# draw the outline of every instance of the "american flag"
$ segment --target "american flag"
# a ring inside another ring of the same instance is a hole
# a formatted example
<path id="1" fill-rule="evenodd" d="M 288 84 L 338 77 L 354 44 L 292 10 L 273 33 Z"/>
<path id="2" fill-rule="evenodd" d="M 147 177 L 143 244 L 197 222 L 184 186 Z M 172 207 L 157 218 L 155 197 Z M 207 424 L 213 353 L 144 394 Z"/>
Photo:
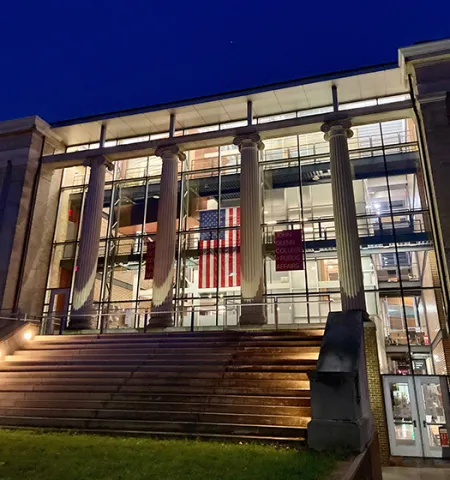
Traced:
<path id="1" fill-rule="evenodd" d="M 238 207 L 220 209 L 220 214 L 215 210 L 206 210 L 200 211 L 200 229 L 211 229 L 200 232 L 199 251 L 199 288 L 217 288 L 218 278 L 220 275 L 220 287 L 236 287 L 240 286 L 240 233 L 239 229 L 232 229 L 224 230 L 224 228 L 236 226 L 240 225 L 240 208 Z M 218 216 L 220 224 L 219 239 L 217 239 Z"/>

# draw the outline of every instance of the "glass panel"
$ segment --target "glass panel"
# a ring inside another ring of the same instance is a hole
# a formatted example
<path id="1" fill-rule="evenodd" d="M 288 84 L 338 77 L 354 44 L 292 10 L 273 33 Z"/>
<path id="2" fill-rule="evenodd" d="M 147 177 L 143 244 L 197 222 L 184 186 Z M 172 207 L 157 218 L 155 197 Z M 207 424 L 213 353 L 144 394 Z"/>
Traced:
<path id="1" fill-rule="evenodd" d="M 446 375 L 447 371 L 445 359 L 445 354 L 442 341 L 441 339 L 433 348 L 433 359 L 435 374 L 440 375 Z"/>
<path id="2" fill-rule="evenodd" d="M 220 127 L 221 130 L 232 128 L 236 128 L 246 126 L 248 125 L 248 121 L 246 120 L 242 120 L 240 121 L 230 122 L 221 124 Z"/>
<path id="3" fill-rule="evenodd" d="M 73 167 L 64 169 L 64 173 L 62 186 L 64 187 L 75 186 L 79 186 L 85 184 L 85 179 L 86 167 L 82 166 Z"/>
<path id="4" fill-rule="evenodd" d="M 363 108 L 376 105 L 377 104 L 377 100 L 375 99 L 371 99 L 373 100 L 365 100 L 342 104 L 339 105 L 339 110 L 346 110 L 359 108 Z"/>
<path id="5" fill-rule="evenodd" d="M 403 94 L 399 95 L 391 96 L 386 97 L 378 98 L 378 104 L 384 104 L 402 101 L 407 100 L 411 98 L 410 94 Z"/>
<path id="6" fill-rule="evenodd" d="M 204 133 L 217 130 L 219 129 L 219 125 L 210 125 L 210 126 L 194 128 L 184 130 L 184 135 L 189 135 L 193 134 Z"/>
<path id="7" fill-rule="evenodd" d="M 302 117 L 314 115 L 318 115 L 320 114 L 333 112 L 333 106 L 326 106 L 324 107 L 320 107 L 306 110 L 298 111 L 297 114 L 298 117 Z"/>
<path id="8" fill-rule="evenodd" d="M 425 419 L 427 426 L 428 441 L 430 447 L 441 447 L 439 427 L 445 425 L 446 421 L 442 395 L 440 383 L 430 381 L 426 383 L 422 383 L 421 388 L 423 405 L 424 407 Z"/>
<path id="9" fill-rule="evenodd" d="M 240 164 L 240 155 L 238 147 L 233 144 L 231 145 L 227 145 L 220 147 L 221 167 L 229 167 Z M 221 173 L 225 174 L 229 174 L 236 173 L 237 170 L 233 169 L 227 168 L 228 169 Z"/>
<path id="10" fill-rule="evenodd" d="M 268 123 L 272 122 L 285 120 L 295 118 L 297 113 L 293 112 L 292 113 L 282 114 L 263 117 L 258 118 L 257 121 L 258 124 Z"/>
<path id="11" fill-rule="evenodd" d="M 89 148 L 89 144 L 85 144 L 81 145 L 71 146 L 67 147 L 66 152 L 69 153 L 80 151 L 88 150 Z"/>
<path id="12" fill-rule="evenodd" d="M 150 140 L 156 140 L 160 139 L 169 138 L 169 132 L 163 132 L 165 133 L 161 133 L 151 134 L 150 136 Z"/>
<path id="13" fill-rule="evenodd" d="M 128 160 L 124 160 L 115 162 L 115 180 L 136 178 L 140 178 L 144 177 L 149 176 L 149 172 L 148 163 L 149 157 L 142 157 Z M 160 174 L 160 164 L 156 170 L 156 174 Z M 160 158 L 158 163 L 162 162 Z M 153 161 L 152 163 L 152 170 L 153 168 Z"/>
<path id="14" fill-rule="evenodd" d="M 413 415 L 411 402 L 409 385 L 406 383 L 392 383 L 389 385 L 390 389 L 392 407 L 396 446 L 408 446 L 415 445 L 416 441 L 413 420 Z"/>
<path id="15" fill-rule="evenodd" d="M 61 191 L 59 208 L 58 213 L 58 221 L 54 241 L 59 242 L 72 241 L 76 240 L 81 218 L 82 198 L 83 193 L 81 188 L 76 189 L 65 189 Z"/>
<path id="16" fill-rule="evenodd" d="M 133 137 L 129 138 L 121 139 L 117 141 L 117 145 L 123 145 L 137 143 L 142 142 L 149 141 L 149 135 L 143 135 L 145 136 Z"/>

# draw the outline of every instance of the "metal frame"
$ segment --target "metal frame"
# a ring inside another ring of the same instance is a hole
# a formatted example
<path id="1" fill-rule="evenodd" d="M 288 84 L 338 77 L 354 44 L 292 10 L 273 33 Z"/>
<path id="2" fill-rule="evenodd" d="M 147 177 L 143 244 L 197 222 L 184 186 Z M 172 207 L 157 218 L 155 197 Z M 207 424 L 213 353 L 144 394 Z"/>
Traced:
<path id="1" fill-rule="evenodd" d="M 239 164 L 228 167 L 222 167 L 222 148 L 217 146 L 218 162 L 218 167 L 198 170 L 189 170 L 185 168 L 178 174 L 181 179 L 181 193 L 182 201 L 180 205 L 180 219 L 178 230 L 177 282 L 174 300 L 178 317 L 186 300 L 184 292 L 183 272 L 186 267 L 186 251 L 187 234 L 194 232 L 187 229 L 186 219 L 184 214 L 187 210 L 183 202 L 190 200 L 189 179 L 186 175 L 204 174 L 210 172 L 218 175 L 219 189 L 218 215 L 220 215 L 221 201 L 221 184 L 222 176 L 229 170 L 240 169 Z M 300 138 L 297 134 L 297 145 L 298 155 L 291 159 L 276 159 L 269 161 L 260 158 L 260 166 L 263 170 L 264 166 L 275 165 L 288 161 L 298 166 L 299 186 L 299 204 L 301 217 L 299 221 L 281 222 L 277 224 L 290 226 L 299 224 L 304 230 L 306 224 L 313 224 L 327 219 L 312 219 L 305 223 L 304 214 L 304 202 L 302 188 L 302 166 L 305 161 L 321 158 L 327 158 L 328 154 L 316 154 L 305 156 L 300 156 Z M 311 299 L 324 295 L 319 292 L 311 292 L 308 280 L 308 272 L 305 268 L 305 292 L 293 293 L 286 294 L 286 296 Z M 385 151 L 394 148 L 399 148 L 399 145 L 381 145 L 352 150 L 351 153 L 369 152 L 382 149 L 386 163 Z M 123 179 L 115 179 L 108 183 L 114 191 L 125 185 L 138 180 L 137 178 Z M 133 304 L 136 320 L 139 309 L 139 301 L 137 297 L 131 300 L 121 301 L 115 301 L 114 304 L 127 303 Z M 110 259 L 109 245 L 118 238 L 117 233 L 113 236 L 110 232 L 106 239 L 106 253 Z M 102 278 L 103 285 L 102 304 L 110 305 L 110 295 L 107 300 L 104 296 L 106 290 L 106 273 Z M 216 288 L 215 296 L 216 310 L 216 325 L 219 318 L 219 288 Z M 112 216 L 114 211 L 115 198 L 112 193 L 110 211 L 110 229 L 113 228 Z M 145 190 L 147 198 L 150 179 L 160 178 L 154 175 L 145 177 Z M 389 217 L 398 216 L 402 212 L 392 211 L 392 199 L 389 200 L 390 209 Z M 280 297 L 284 294 L 267 294 L 267 288 L 265 298 Z M 401 285 L 402 298 L 408 291 L 408 286 Z M 141 271 L 143 260 L 143 249 L 141 247 L 139 272 Z M 408 148 L 417 146 L 416 142 L 406 142 Z M 307 312 L 308 322 L 311 318 L 311 312 L 308 303 Z M 78 187 L 83 189 L 83 197 L 82 201 L 84 206 L 84 198 L 87 186 Z M 305 265 L 309 255 L 305 247 L 304 252 Z M 339 294 L 339 288 L 335 291 L 329 290 L 326 294 Z M 366 213 L 365 215 L 358 215 L 358 219 L 372 217 Z M 139 235 L 133 235 L 125 238 L 131 239 L 139 238 Z M 428 210 L 422 209 L 412 213 L 419 214 Z M 147 211 L 144 211 L 143 225 L 145 225 Z M 398 262 L 398 246 L 395 242 L 396 253 Z M 381 289 L 371 289 L 367 292 L 377 292 Z M 62 187 L 64 191 L 73 187 Z M 265 271 L 265 282 L 267 286 L 267 276 Z M 384 131 L 380 130 L 382 140 Z M 390 194 L 389 185 L 387 185 L 389 196 Z M 180 317 L 176 323 L 180 324 Z M 434 290 L 434 287 L 425 287 Z M 79 238 L 77 233 L 77 246 Z M 62 243 L 54 243 L 55 246 Z M 411 214 L 411 210 L 406 212 Z M 222 229 L 218 227 L 218 232 Z M 197 229 L 197 233 L 201 230 Z"/>

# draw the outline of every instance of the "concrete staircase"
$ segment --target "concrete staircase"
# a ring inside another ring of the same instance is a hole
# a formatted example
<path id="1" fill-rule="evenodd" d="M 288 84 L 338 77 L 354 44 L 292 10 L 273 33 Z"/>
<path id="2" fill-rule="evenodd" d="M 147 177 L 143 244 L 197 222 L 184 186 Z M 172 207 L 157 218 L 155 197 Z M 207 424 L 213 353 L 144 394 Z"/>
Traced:
<path id="1" fill-rule="evenodd" d="M 119 434 L 144 434 L 156 436 L 213 437 L 243 439 L 304 441 L 310 416 L 310 396 L 307 372 L 315 368 L 323 331 L 310 329 L 286 332 L 218 332 L 186 333 L 39 336 L 29 342 L 26 347 L 0 361 L 0 427 L 37 427 Z"/>

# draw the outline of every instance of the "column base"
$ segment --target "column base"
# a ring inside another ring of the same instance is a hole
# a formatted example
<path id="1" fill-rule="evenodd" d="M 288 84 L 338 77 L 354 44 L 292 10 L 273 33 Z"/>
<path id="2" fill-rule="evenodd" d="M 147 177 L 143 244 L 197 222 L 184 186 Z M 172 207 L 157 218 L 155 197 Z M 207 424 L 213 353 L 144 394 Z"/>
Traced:
<path id="1" fill-rule="evenodd" d="M 362 452 L 369 444 L 374 434 L 372 416 L 368 414 L 355 421 L 320 419 L 312 419 L 308 425 L 308 447 L 319 451 L 324 450 L 332 451 L 347 450 L 354 452 Z"/>
<path id="2" fill-rule="evenodd" d="M 166 312 L 162 312 L 152 311 L 147 327 L 150 328 L 164 328 L 173 327 L 174 325 L 173 313 Z"/>
<path id="3" fill-rule="evenodd" d="M 94 312 L 86 312 L 88 311 L 82 313 L 78 312 L 71 315 L 70 319 L 69 324 L 66 328 L 66 330 L 90 330 L 97 329 L 98 325 L 98 315 Z"/>
<path id="4" fill-rule="evenodd" d="M 265 325 L 267 322 L 265 311 L 265 305 L 257 304 L 242 304 L 241 309 L 241 314 L 239 320 L 239 326 Z"/>

